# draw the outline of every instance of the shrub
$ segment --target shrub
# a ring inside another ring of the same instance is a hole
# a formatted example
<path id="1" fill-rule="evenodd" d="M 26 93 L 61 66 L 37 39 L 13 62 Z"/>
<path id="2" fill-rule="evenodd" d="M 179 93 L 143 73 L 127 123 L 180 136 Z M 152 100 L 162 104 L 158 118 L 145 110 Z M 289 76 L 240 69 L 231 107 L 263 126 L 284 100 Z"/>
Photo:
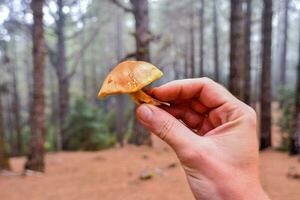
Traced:
<path id="1" fill-rule="evenodd" d="M 116 139 L 114 134 L 109 131 L 111 122 L 110 118 L 113 114 L 111 110 L 106 114 L 99 108 L 87 102 L 84 98 L 79 98 L 75 103 L 71 111 L 66 125 L 67 141 L 64 145 L 66 150 L 97 150 L 106 148 L 110 147 L 115 144 Z"/>
<path id="2" fill-rule="evenodd" d="M 289 138 L 292 133 L 293 129 L 294 108 L 295 100 L 295 92 L 290 89 L 284 88 L 283 88 L 279 90 L 279 93 L 278 100 L 282 110 L 282 114 L 279 123 L 282 133 L 282 143 L 280 148 L 278 149 L 282 150 L 287 151 L 289 146 Z"/>

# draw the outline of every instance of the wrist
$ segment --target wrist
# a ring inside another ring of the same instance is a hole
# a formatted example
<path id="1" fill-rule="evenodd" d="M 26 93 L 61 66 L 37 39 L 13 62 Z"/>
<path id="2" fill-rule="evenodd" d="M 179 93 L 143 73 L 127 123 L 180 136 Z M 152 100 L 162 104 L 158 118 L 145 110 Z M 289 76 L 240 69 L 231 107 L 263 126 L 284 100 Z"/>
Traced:
<path id="1" fill-rule="evenodd" d="M 237 181 L 237 182 L 233 179 L 231 184 L 223 184 L 223 185 L 219 187 L 219 191 L 222 197 L 222 199 L 227 200 L 236 200 L 240 199 L 247 200 L 269 200 L 269 198 L 263 189 L 259 181 L 258 180 L 254 181 L 245 180 L 244 178 L 244 181 Z M 241 177 L 240 180 L 242 179 L 243 180 Z"/>

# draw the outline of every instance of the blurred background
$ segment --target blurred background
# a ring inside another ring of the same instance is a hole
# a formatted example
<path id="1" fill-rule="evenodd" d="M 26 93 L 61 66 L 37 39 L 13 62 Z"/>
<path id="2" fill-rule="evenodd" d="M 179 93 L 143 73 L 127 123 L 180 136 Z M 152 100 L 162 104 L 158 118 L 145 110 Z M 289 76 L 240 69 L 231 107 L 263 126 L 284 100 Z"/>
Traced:
<path id="1" fill-rule="evenodd" d="M 300 0 L 145 0 L 0 0 L 0 192 L 0 199 L 139 199 L 193 199 L 181 168 L 173 152 L 162 142 L 147 133 L 136 120 L 134 113 L 135 105 L 125 94 L 103 100 L 97 99 L 97 94 L 105 77 L 112 68 L 121 61 L 133 59 L 151 62 L 164 72 L 164 76 L 154 85 L 159 85 L 175 79 L 209 77 L 224 85 L 237 97 L 257 110 L 259 122 L 258 139 L 260 143 L 261 177 L 263 186 L 272 199 L 300 199 L 300 148 Z"/>

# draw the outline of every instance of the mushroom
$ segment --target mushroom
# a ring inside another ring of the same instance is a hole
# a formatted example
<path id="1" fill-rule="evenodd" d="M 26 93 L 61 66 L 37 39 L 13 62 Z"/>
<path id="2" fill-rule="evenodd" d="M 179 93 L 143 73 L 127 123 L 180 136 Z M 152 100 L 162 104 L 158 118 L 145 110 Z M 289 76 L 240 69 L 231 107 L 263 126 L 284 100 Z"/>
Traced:
<path id="1" fill-rule="evenodd" d="M 103 83 L 98 96 L 103 98 L 110 95 L 121 94 L 125 93 L 130 95 L 134 101 L 138 104 L 145 103 L 155 105 L 168 105 L 168 103 L 162 102 L 158 100 L 153 98 L 144 92 L 142 89 L 149 84 L 163 76 L 163 73 L 153 65 L 149 63 L 141 61 L 126 61 L 119 64 L 108 74 Z"/>

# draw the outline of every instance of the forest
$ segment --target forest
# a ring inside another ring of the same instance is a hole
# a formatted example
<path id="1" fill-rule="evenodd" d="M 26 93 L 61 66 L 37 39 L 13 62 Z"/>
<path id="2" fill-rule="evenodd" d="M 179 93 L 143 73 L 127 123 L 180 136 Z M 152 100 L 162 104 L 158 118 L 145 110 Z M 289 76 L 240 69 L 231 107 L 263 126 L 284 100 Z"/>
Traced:
<path id="1" fill-rule="evenodd" d="M 25 199 L 67 199 L 99 199 L 187 199 L 193 199 L 187 188 L 187 184 L 178 163 L 171 150 L 146 130 L 135 117 L 136 106 L 129 96 L 119 95 L 101 99 L 96 96 L 106 76 L 119 62 L 133 60 L 150 62 L 164 72 L 164 76 L 150 87 L 158 86 L 173 80 L 207 77 L 223 85 L 236 97 L 253 108 L 257 114 L 261 170 L 263 186 L 272 199 L 299 199 L 300 175 L 300 0 L 184 0 L 180 1 L 168 0 L 0 0 L 0 188 L 5 188 L 0 193 L 0 199 L 22 199 L 22 194 Z M 176 191 L 173 195 L 164 193 L 168 188 L 152 186 L 160 182 L 165 185 L 172 184 Z M 56 177 L 56 173 L 61 174 L 67 173 L 65 178 Z M 84 179 L 87 174 L 96 178 L 89 180 Z M 14 191 L 10 187 L 18 188 L 21 192 Z M 80 182 L 71 174 L 73 170 Z M 83 185 L 90 183 L 101 187 Z M 135 189 L 141 192 L 131 192 Z M 97 165 L 101 172 L 97 172 Z M 22 179 L 25 175 L 28 179 Z M 35 190 L 35 194 L 29 190 Z"/>

